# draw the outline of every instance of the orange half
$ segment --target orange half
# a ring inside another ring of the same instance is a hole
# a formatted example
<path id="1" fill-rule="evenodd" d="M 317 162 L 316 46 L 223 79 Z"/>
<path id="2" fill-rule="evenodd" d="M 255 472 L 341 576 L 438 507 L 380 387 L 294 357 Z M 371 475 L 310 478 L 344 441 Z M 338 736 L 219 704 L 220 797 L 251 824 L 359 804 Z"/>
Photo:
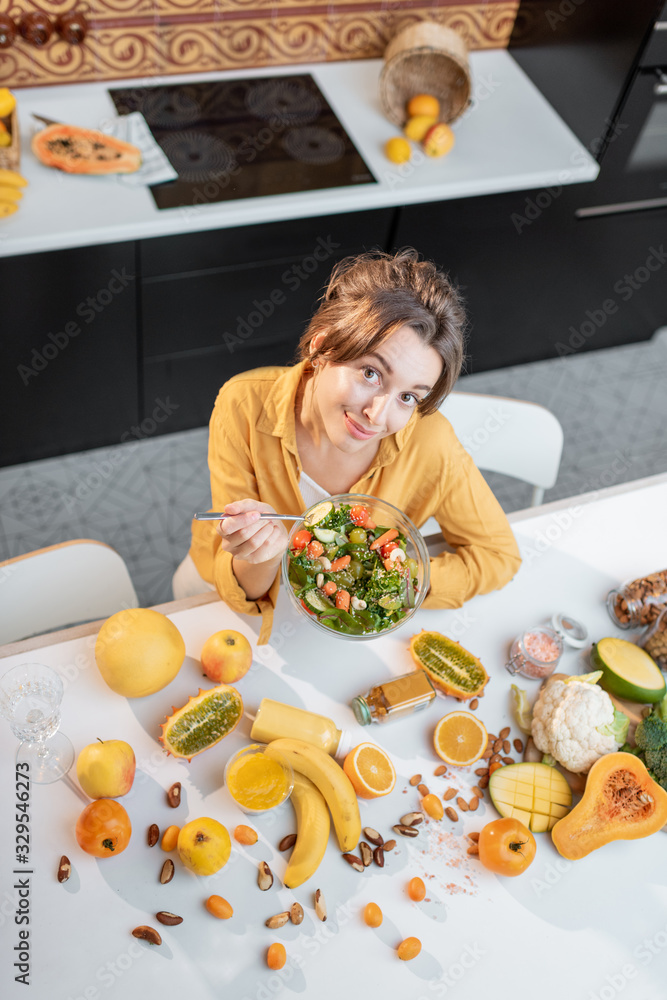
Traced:
<path id="1" fill-rule="evenodd" d="M 351 782 L 358 797 L 365 798 L 372 798 L 379 797 L 389 794 L 395 786 L 396 780 L 396 773 L 392 762 L 386 753 L 378 746 L 372 743 L 362 743 L 353 749 L 345 758 L 343 768 Z"/>
<path id="2" fill-rule="evenodd" d="M 484 725 L 477 717 L 470 713 L 462 711 L 455 711 L 443 717 L 436 726 L 433 739 L 435 751 L 441 759 L 453 766 L 461 767 L 470 765 L 479 760 L 485 751 L 488 740 L 488 734 Z"/>

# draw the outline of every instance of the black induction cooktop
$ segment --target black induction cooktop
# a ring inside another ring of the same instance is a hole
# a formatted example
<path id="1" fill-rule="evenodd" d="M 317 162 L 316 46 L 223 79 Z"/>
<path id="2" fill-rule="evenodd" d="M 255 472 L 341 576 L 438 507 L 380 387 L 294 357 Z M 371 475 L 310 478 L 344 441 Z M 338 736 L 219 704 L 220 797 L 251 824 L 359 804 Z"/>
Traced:
<path id="1" fill-rule="evenodd" d="M 150 187 L 158 209 L 372 183 L 377 182 L 310 74 L 293 75 L 109 90 L 119 115 L 140 111 L 179 176 L 176 180 Z"/>

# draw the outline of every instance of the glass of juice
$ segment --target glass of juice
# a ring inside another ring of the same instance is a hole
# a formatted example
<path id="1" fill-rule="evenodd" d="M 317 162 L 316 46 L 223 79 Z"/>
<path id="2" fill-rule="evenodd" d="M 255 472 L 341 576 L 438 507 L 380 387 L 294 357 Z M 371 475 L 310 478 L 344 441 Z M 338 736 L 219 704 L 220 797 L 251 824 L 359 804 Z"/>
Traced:
<path id="1" fill-rule="evenodd" d="M 260 744 L 252 744 L 237 751 L 229 760 L 224 771 L 224 782 L 231 796 L 243 811 L 250 813 L 259 813 L 273 808 L 283 803 L 291 795 L 294 783 L 294 775 L 290 764 L 284 756 L 271 750 L 270 758 L 265 752 L 267 746 Z"/>

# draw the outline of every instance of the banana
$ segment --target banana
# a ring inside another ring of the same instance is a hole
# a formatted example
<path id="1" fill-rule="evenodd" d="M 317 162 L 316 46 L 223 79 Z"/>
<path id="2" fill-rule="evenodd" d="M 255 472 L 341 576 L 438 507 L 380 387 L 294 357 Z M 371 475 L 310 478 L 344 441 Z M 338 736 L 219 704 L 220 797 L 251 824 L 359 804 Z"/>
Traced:
<path id="1" fill-rule="evenodd" d="M 14 201 L 18 201 L 23 198 L 23 193 L 19 187 L 7 185 L 2 185 L 0 182 L 0 202 Z"/>
<path id="2" fill-rule="evenodd" d="M 356 794 L 349 779 L 343 770 L 328 753 L 302 740 L 290 738 L 280 738 L 269 743 L 266 753 L 270 756 L 272 749 L 284 755 L 295 770 L 310 779 L 317 787 L 324 797 L 331 813 L 335 831 L 341 851 L 348 852 L 355 848 L 361 836 L 361 822 Z"/>
<path id="3" fill-rule="evenodd" d="M 18 205 L 14 202 L 0 202 L 0 219 L 11 215 L 18 210 Z"/>
<path id="4" fill-rule="evenodd" d="M 294 785 L 291 795 L 291 800 L 297 820 L 297 840 L 291 854 L 283 880 L 284 886 L 294 889 L 309 879 L 316 871 L 324 856 L 328 842 L 330 830 L 330 818 L 326 803 L 322 795 L 312 781 L 297 771 L 294 776 Z"/>
<path id="5" fill-rule="evenodd" d="M 28 185 L 28 181 L 21 175 L 15 171 L 7 169 L 0 169 L 0 185 L 8 185 L 14 187 L 24 187 Z"/>

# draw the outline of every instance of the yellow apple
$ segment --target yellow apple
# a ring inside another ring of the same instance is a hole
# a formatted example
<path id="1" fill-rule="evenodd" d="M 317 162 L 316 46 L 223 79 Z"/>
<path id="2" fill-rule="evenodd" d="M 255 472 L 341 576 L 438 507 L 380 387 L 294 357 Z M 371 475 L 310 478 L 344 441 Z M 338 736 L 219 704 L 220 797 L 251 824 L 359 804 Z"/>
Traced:
<path id="1" fill-rule="evenodd" d="M 206 817 L 191 821 L 180 829 L 177 847 L 180 859 L 184 866 L 198 875 L 213 875 L 228 862 L 231 852 L 231 840 L 227 829 L 216 820 Z"/>
<path id="2" fill-rule="evenodd" d="M 120 740 L 99 741 L 83 748 L 77 757 L 77 776 L 83 791 L 93 799 L 106 798 L 115 798 L 125 795 L 131 788 L 135 777 L 136 761 L 132 747 L 124 741 Z"/>
<path id="3" fill-rule="evenodd" d="M 252 663 L 252 648 L 247 639 L 239 632 L 232 630 L 223 630 L 214 634 L 207 639 L 201 651 L 201 662 L 205 674 L 217 683 L 232 684 L 239 680 L 248 672 Z"/>

